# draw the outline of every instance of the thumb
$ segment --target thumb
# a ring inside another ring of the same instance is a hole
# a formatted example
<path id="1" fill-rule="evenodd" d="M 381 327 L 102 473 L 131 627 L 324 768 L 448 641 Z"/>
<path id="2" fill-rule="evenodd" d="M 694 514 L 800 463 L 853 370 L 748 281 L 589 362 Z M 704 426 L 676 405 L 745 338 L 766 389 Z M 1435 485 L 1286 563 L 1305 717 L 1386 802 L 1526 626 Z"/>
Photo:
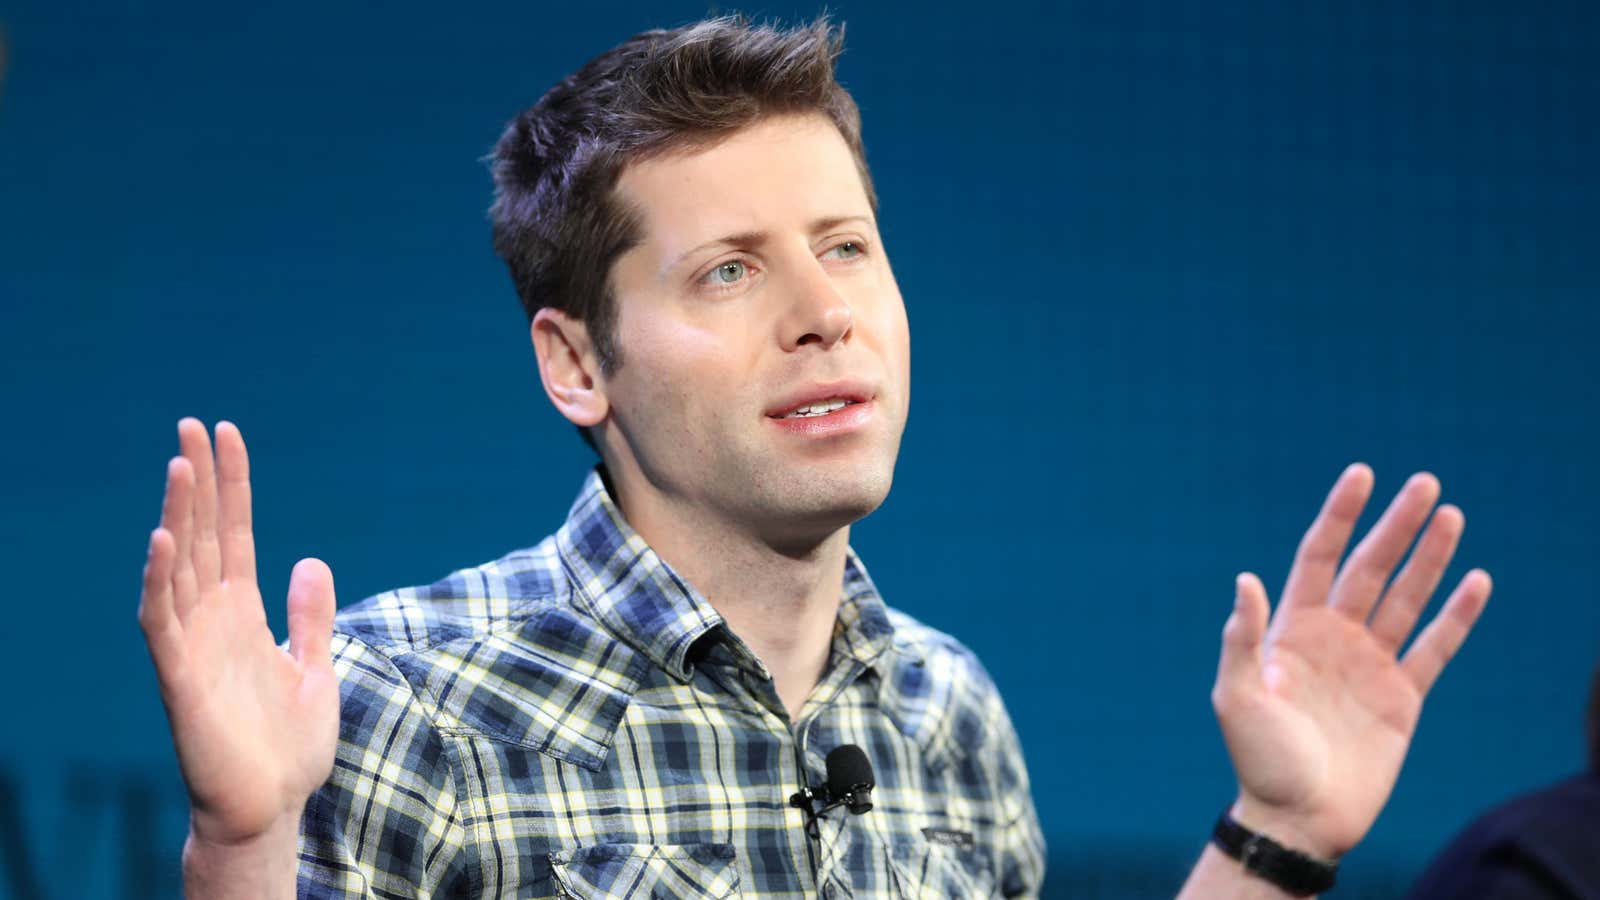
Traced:
<path id="1" fill-rule="evenodd" d="M 292 570 L 287 600 L 290 652 L 293 657 L 302 664 L 328 666 L 331 659 L 331 637 L 336 603 L 332 571 L 322 560 L 307 558 L 298 562 Z"/>
<path id="2" fill-rule="evenodd" d="M 1269 605 L 1263 585 L 1253 573 L 1245 572 L 1236 576 L 1236 592 L 1234 608 L 1224 628 L 1221 657 L 1219 663 L 1217 686 L 1219 690 L 1225 690 L 1227 686 L 1243 687 L 1259 676 L 1261 660 L 1261 648 L 1269 617 Z"/>

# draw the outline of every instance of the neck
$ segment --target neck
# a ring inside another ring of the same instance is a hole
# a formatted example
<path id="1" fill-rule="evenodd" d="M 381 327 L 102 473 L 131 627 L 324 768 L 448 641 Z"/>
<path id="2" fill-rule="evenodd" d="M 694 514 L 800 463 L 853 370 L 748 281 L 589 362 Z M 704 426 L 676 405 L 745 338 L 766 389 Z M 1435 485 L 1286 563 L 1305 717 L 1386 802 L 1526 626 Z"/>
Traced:
<path id="1" fill-rule="evenodd" d="M 709 602 L 773 675 L 776 690 L 791 719 L 797 719 L 807 697 L 820 679 L 827 664 L 840 601 L 849 533 L 848 525 L 811 540 L 784 543 L 781 547 L 701 508 L 676 502 L 638 486 L 617 482 L 612 496 L 627 522 L 673 570 L 688 581 Z"/>

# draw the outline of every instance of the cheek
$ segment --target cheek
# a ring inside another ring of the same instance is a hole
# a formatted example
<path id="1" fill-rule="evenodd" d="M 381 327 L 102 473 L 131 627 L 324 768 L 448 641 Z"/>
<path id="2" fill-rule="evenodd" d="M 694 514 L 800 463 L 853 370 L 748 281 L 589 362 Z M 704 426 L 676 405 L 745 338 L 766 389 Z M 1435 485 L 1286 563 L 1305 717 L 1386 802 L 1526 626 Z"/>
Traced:
<path id="1" fill-rule="evenodd" d="M 910 382 L 910 351 L 909 324 L 905 308 L 897 292 L 891 295 L 889 302 L 882 303 L 874 312 L 872 323 L 876 336 L 875 342 L 884 367 L 884 374 L 894 386 L 900 398 L 901 415 L 905 414 L 909 406 Z"/>
<path id="2" fill-rule="evenodd" d="M 624 334 L 624 369 L 629 369 L 627 391 L 638 411 L 653 418 L 698 411 L 701 419 L 725 407 L 728 392 L 741 382 L 732 371 L 732 354 L 727 337 L 677 319 L 639 317 Z"/>
<path id="3" fill-rule="evenodd" d="M 904 306 L 897 292 L 892 292 L 880 302 L 868 307 L 870 311 L 868 321 L 874 342 L 891 373 L 904 374 L 909 364 L 909 325 Z"/>

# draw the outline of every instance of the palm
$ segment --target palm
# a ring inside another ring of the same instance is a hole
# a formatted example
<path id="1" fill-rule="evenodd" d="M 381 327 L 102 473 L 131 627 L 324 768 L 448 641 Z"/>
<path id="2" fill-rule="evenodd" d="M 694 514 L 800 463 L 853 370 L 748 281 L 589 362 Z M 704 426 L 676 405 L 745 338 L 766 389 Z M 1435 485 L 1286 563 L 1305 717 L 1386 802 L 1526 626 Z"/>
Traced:
<path id="1" fill-rule="evenodd" d="M 330 771 L 337 737 L 338 694 L 328 654 L 333 604 L 331 574 L 318 562 L 306 561 L 296 568 L 289 599 L 292 654 L 275 645 L 255 581 L 253 543 L 250 536 L 247 464 L 242 440 L 231 427 L 218 426 L 217 478 L 213 479 L 203 425 L 180 425 L 185 457 L 172 462 L 162 527 L 153 535 L 140 616 L 157 670 L 183 776 L 190 792 L 195 833 L 212 842 L 227 843 L 256 836 L 287 815 L 294 815 Z"/>
<path id="2" fill-rule="evenodd" d="M 1440 506 L 1408 565 L 1385 590 L 1387 580 L 1437 500 L 1438 484 L 1429 476 L 1414 477 L 1341 569 L 1338 562 L 1370 489 L 1370 472 L 1355 466 L 1335 487 L 1323 512 L 1302 543 L 1282 599 L 1268 629 L 1266 594 L 1253 575 L 1240 576 L 1238 605 L 1228 627 L 1214 700 L 1241 787 L 1241 805 L 1253 816 L 1293 825 L 1294 837 L 1327 857 L 1343 853 L 1365 834 L 1386 801 L 1403 763 L 1426 693 L 1481 611 L 1490 590 L 1487 575 L 1475 570 L 1463 579 L 1437 619 L 1421 634 L 1403 658 L 1397 655 L 1453 554 L 1463 524 L 1459 509 Z"/>

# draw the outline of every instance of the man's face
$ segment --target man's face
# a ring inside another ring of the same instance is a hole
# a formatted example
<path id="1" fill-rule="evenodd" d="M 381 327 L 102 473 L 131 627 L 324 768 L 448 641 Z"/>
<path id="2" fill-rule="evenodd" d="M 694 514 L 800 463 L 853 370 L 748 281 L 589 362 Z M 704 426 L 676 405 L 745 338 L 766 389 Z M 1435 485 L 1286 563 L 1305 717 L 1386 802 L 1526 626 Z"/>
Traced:
<path id="1" fill-rule="evenodd" d="M 619 306 L 617 336 L 623 366 L 603 385 L 626 453 L 612 465 L 635 467 L 632 480 L 660 502 L 716 516 L 777 544 L 813 540 L 857 520 L 879 506 L 889 489 L 909 401 L 909 337 L 905 310 L 851 153 L 832 123 L 821 114 L 768 118 L 707 149 L 649 159 L 625 168 L 617 187 L 621 199 L 641 212 L 644 240 L 615 261 L 611 278 Z M 826 415 L 779 419 L 797 400 L 839 396 L 852 404 Z"/>

